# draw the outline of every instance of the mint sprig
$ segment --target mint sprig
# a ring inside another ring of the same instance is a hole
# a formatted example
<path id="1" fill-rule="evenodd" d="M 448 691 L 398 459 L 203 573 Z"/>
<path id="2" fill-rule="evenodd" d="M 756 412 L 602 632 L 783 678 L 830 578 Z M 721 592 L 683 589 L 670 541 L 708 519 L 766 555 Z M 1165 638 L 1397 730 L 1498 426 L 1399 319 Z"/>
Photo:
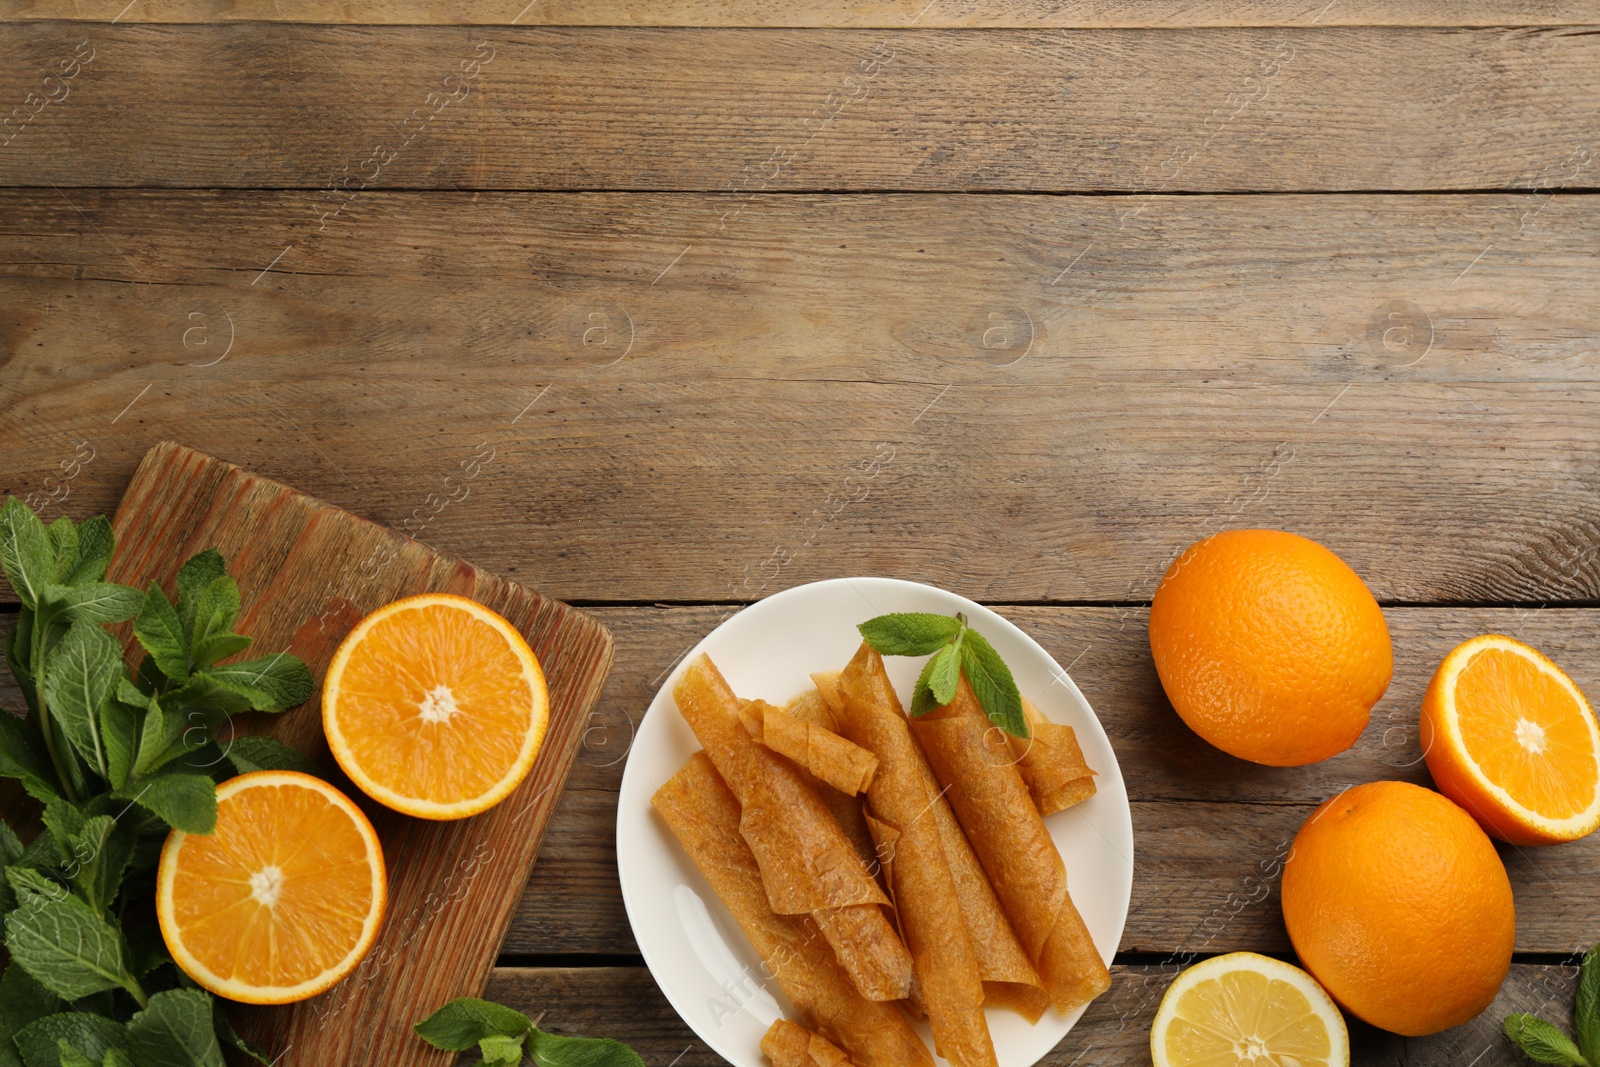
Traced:
<path id="1" fill-rule="evenodd" d="M 0 975 L 0 1067 L 55 1063 L 75 1067 L 224 1067 L 223 1048 L 234 1048 L 267 1065 L 266 1053 L 235 1034 L 212 995 L 194 988 L 169 957 L 153 920 L 123 926 L 123 916 L 147 914 L 152 874 L 170 828 L 208 834 L 216 821 L 215 783 L 237 771 L 310 766 L 300 753 L 267 738 L 234 739 L 225 750 L 216 740 L 235 710 L 281 711 L 309 699 L 314 685 L 306 665 L 288 653 L 223 664 L 251 642 L 232 630 L 240 609 L 239 591 L 216 550 L 201 552 L 179 570 L 175 605 L 154 583 L 144 592 L 104 580 L 114 547 L 113 528 L 103 516 L 78 524 L 62 517 L 46 527 L 23 502 L 10 498 L 0 509 L 0 565 L 22 605 L 2 650 L 28 709 L 26 719 L 0 708 L 0 777 L 12 777 L 44 805 L 41 830 L 25 848 L 11 828 L 0 822 L 0 926 L 10 958 Z M 137 672 L 128 674 L 119 642 L 103 627 L 130 619 L 144 656 Z"/>
<path id="2" fill-rule="evenodd" d="M 1600 1067 L 1600 945 L 1584 956 L 1574 1010 L 1576 1042 L 1549 1022 L 1529 1014 L 1514 1014 L 1504 1017 L 1503 1026 L 1508 1038 L 1535 1062 L 1573 1067 Z"/>
<path id="3" fill-rule="evenodd" d="M 529 1018 L 515 1010 L 493 1002 L 474 998 L 457 998 L 414 1025 L 417 1033 L 437 1048 L 461 1053 L 477 1047 L 484 1065 L 519 1065 L 530 1055 L 539 1067 L 644 1067 L 643 1061 L 631 1047 L 612 1039 L 569 1037 L 549 1034 L 539 1030 Z"/>
<path id="4" fill-rule="evenodd" d="M 972 628 L 962 612 L 950 617 L 927 613 L 890 613 L 873 618 L 857 625 L 865 641 L 882 655 L 932 655 L 919 675 L 913 691 L 910 714 L 918 717 L 952 701 L 963 672 L 982 710 L 992 723 L 1012 736 L 1026 739 L 1031 736 L 1015 680 L 1000 654 L 980 632 Z"/>

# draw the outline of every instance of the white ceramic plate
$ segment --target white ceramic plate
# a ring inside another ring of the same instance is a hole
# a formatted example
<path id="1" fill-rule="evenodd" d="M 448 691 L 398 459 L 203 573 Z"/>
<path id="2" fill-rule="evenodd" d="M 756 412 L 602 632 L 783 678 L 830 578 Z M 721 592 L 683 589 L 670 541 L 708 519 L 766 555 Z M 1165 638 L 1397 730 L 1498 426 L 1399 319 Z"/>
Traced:
<path id="1" fill-rule="evenodd" d="M 687 654 L 655 696 L 636 733 L 621 784 L 617 831 L 618 865 L 623 896 L 633 932 L 655 981 L 682 1018 L 709 1047 L 737 1067 L 767 1067 L 758 1042 L 775 1017 L 793 1012 L 777 983 L 763 980 L 761 962 L 739 928 L 650 806 L 650 797 L 701 747 L 676 708 L 671 692 L 684 664 L 704 651 L 740 696 L 783 703 L 811 685 L 810 672 L 842 669 L 860 644 L 857 624 L 880 613 L 916 611 L 950 615 L 960 610 L 992 643 L 1011 667 L 1020 689 L 1050 718 L 1074 727 L 1088 764 L 1098 772 L 1096 796 L 1045 821 L 1068 869 L 1071 894 L 1108 965 L 1119 942 L 1130 903 L 1133 849 L 1131 815 L 1123 779 L 1108 739 L 1083 695 L 1043 648 L 1007 620 L 970 600 L 930 586 L 887 578 L 841 578 L 801 586 L 768 597 L 727 620 Z M 986 1010 L 1000 1067 L 1031 1067 L 1062 1040 L 1082 1013 L 1063 1016 L 1049 1010 L 1035 1026 L 1010 1011 Z M 907 705 L 922 659 L 886 656 L 890 677 Z M 924 1020 L 916 1025 L 931 1050 L 931 1038 Z"/>

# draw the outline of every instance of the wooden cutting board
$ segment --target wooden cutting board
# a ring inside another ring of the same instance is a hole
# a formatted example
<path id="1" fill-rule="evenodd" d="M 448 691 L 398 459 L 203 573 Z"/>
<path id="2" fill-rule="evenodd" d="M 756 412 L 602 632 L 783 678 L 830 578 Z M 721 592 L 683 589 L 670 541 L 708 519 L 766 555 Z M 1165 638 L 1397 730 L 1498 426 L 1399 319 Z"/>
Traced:
<path id="1" fill-rule="evenodd" d="M 405 595 L 441 590 L 468 596 L 501 613 L 524 634 L 547 675 L 551 713 L 547 735 L 531 774 L 506 801 L 477 817 L 440 823 L 406 817 L 371 802 L 338 771 L 322 734 L 319 691 L 305 705 L 279 715 L 254 714 L 235 718 L 239 733 L 271 734 L 313 756 L 370 817 L 383 844 L 389 879 L 388 909 L 377 944 L 359 969 L 328 993 L 296 1005 L 270 1008 L 230 1006 L 239 1031 L 265 1045 L 279 1067 L 381 1064 L 390 1067 L 451 1064 L 455 1056 L 434 1050 L 413 1033 L 413 1023 L 453 997 L 481 994 L 516 902 L 525 887 L 547 824 L 610 666 L 613 648 L 608 630 L 587 614 L 263 477 L 168 441 L 147 452 L 121 501 L 114 520 L 117 542 L 110 578 L 142 589 L 155 579 L 172 595 L 177 568 L 193 553 L 214 546 L 222 552 L 241 590 L 242 610 L 236 629 L 255 638 L 250 656 L 287 649 L 307 662 L 319 683 L 339 642 L 366 612 Z"/>

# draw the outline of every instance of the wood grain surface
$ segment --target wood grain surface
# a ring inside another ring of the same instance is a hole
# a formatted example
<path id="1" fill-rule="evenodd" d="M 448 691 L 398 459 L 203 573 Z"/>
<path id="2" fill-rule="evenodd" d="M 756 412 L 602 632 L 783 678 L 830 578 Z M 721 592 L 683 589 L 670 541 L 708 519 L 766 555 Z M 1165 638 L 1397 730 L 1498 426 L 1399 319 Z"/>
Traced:
<path id="1" fill-rule="evenodd" d="M 1594 132 L 1600 119 L 1600 37 L 1575 28 L 1267 28 L 1224 30 L 891 30 L 338 27 L 260 22 L 188 26 L 23 22 L 6 25 L 0 98 L 21 108 L 0 131 L 0 186 L 286 187 L 343 192 L 371 188 L 767 190 L 1241 191 L 1510 189 L 1578 171 L 1560 183 L 1594 186 Z"/>
<path id="2" fill-rule="evenodd" d="M 329 776 L 362 804 L 379 834 L 389 872 L 388 908 L 376 945 L 359 970 L 327 994 L 283 1008 L 235 1008 L 236 1025 L 272 1051 L 284 1067 L 335 1063 L 438 1064 L 453 1060 L 415 1038 L 410 1025 L 456 995 L 478 993 L 496 956 L 506 920 L 527 877 L 610 663 L 612 645 L 604 626 L 580 611 L 245 471 L 169 442 L 151 450 L 131 482 L 114 519 L 118 545 L 108 578 L 141 588 L 155 580 L 169 588 L 183 559 L 209 546 L 221 550 L 242 593 L 238 630 L 254 637 L 257 651 L 284 649 L 303 658 L 319 679 L 343 636 L 367 611 L 404 595 L 437 590 L 466 594 L 500 612 L 527 637 L 545 670 L 550 693 L 550 722 L 541 754 L 529 776 L 501 805 L 468 821 L 434 822 L 405 817 L 367 801 L 341 774 Z M 235 725 L 243 732 L 275 735 L 333 769 L 321 725 L 318 694 L 303 706 L 278 716 L 242 715 Z"/>
<path id="3" fill-rule="evenodd" d="M 1498 630 L 1531 642 L 1600 693 L 1599 397 L 1600 0 L 658 0 L 516 0 L 488 6 L 393 0 L 0 0 L 0 489 L 77 518 L 112 509 L 148 447 L 174 437 L 582 607 L 615 635 L 617 666 L 581 729 L 573 769 L 522 897 L 495 917 L 506 938 L 488 990 L 557 1033 L 617 1036 L 658 1067 L 720 1064 L 666 1004 L 640 962 L 616 884 L 616 790 L 639 716 L 679 655 L 742 604 L 809 580 L 868 572 L 931 582 L 998 607 L 1069 668 L 1110 734 L 1133 800 L 1135 893 L 1112 988 L 1043 1065 L 1148 1065 L 1148 1027 L 1170 974 L 1198 957 L 1242 948 L 1290 957 L 1276 883 L 1286 845 L 1314 806 L 1350 783 L 1383 778 L 1428 782 L 1415 731 L 1421 692 L 1443 654 L 1467 636 Z M 1169 708 L 1149 661 L 1145 606 L 1169 560 L 1198 537 L 1238 525 L 1295 529 L 1337 550 L 1379 595 L 1396 642 L 1396 677 L 1355 748 L 1310 768 L 1270 769 L 1235 761 L 1197 740 Z M 1573 954 L 1600 941 L 1600 843 L 1502 851 L 1518 898 L 1518 961 L 1496 1004 L 1467 1026 L 1415 1041 L 1352 1025 L 1355 1067 L 1512 1067 L 1524 1062 L 1498 1030 L 1506 1011 L 1570 1020 Z M 474 459 L 481 475 L 451 499 L 443 479 Z M 14 624 L 15 598 L 0 582 L 0 634 Z"/>
<path id="4" fill-rule="evenodd" d="M 532 1015 L 545 1014 L 541 1025 L 561 1033 L 607 1033 L 631 1043 L 650 1065 L 676 1063 L 681 1067 L 715 1067 L 723 1062 L 677 1016 L 643 968 L 504 968 L 493 973 L 489 994 Z M 1526 1062 L 1500 1031 L 1500 1020 L 1509 1012 L 1530 1011 L 1570 1029 L 1576 967 L 1560 964 L 1543 966 L 1515 965 L 1494 1003 L 1473 1022 L 1431 1037 L 1407 1040 L 1355 1022 L 1351 1026 L 1352 1059 L 1356 1064 L 1402 1067 L 1524 1067 Z M 1170 960 L 1150 964 L 1113 966 L 1111 991 L 1093 1003 L 1065 1039 L 1039 1062 L 1045 1067 L 1146 1067 L 1150 1063 L 1149 1029 L 1161 996 L 1182 961 Z"/>
<path id="5" fill-rule="evenodd" d="M 1600 215 L 1592 196 L 1161 196 L 1118 229 L 1127 197 L 763 196 L 718 231 L 719 199 L 692 195 L 372 193 L 322 233 L 308 193 L 0 192 L 0 284 L 15 295 L 0 318 L 0 487 L 84 515 L 108 509 L 150 443 L 173 435 L 568 599 L 735 600 L 838 573 L 891 573 L 935 582 L 980 600 L 1143 601 L 1181 547 L 1228 524 L 1287 526 L 1331 545 L 1389 602 L 1585 602 L 1600 597 L 1593 411 L 1600 340 L 1590 306 Z M 467 499 L 436 511 L 442 478 L 478 450 L 494 456 Z M 952 523 L 918 520 L 946 498 L 971 502 Z M 73 468 L 82 441 L 94 458 Z"/>
<path id="6" fill-rule="evenodd" d="M 208 23 L 246 20 L 342 24 L 391 24 L 875 28 L 1054 28 L 1300 26 L 1532 26 L 1600 23 L 1600 5 L 1591 0 L 1478 0 L 1468 6 L 1448 0 L 1258 0 L 820 0 L 511 0 L 505 3 L 467 5 L 434 0 L 7 0 L 0 4 L 0 21 L 30 19 L 173 23 Z"/>

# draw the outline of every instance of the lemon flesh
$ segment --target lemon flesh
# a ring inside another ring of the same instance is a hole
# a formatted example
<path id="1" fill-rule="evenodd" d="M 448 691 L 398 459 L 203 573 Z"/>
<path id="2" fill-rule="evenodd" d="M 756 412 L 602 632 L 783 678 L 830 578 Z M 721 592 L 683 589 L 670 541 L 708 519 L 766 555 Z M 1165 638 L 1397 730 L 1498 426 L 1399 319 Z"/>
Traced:
<path id="1" fill-rule="evenodd" d="M 1349 1067 L 1348 1036 L 1341 1014 L 1311 975 L 1289 964 L 1251 953 L 1235 953 L 1205 961 L 1180 974 L 1166 993 L 1151 1031 L 1152 1057 L 1156 1067 Z"/>

